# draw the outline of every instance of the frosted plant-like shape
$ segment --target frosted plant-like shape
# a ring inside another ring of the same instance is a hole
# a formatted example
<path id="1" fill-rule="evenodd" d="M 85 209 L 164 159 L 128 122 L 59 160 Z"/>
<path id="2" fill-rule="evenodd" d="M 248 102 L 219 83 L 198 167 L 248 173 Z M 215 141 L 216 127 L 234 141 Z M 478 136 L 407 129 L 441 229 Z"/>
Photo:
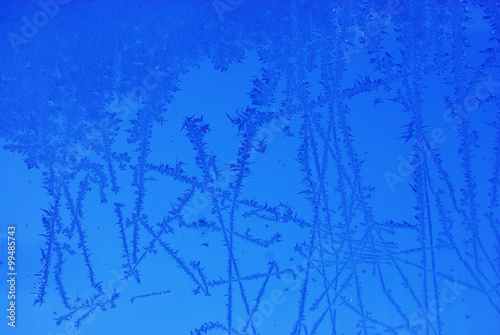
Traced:
<path id="1" fill-rule="evenodd" d="M 499 202 L 500 158 L 499 45 L 500 15 L 495 1 L 464 2 L 302 2 L 219 2 L 197 6 L 176 3 L 153 10 L 139 5 L 130 26 L 118 27 L 117 36 L 103 36 L 102 54 L 81 56 L 71 49 L 61 49 L 59 57 L 43 61 L 33 56 L 45 37 L 40 34 L 17 48 L 30 61 L 14 63 L 0 78 L 0 98 L 4 122 L 0 126 L 5 150 L 22 155 L 28 169 L 40 171 L 46 198 L 35 234 L 43 252 L 34 283 L 34 304 L 44 308 L 58 298 L 54 329 L 60 329 L 69 323 L 96 331 L 95 314 L 124 305 L 169 312 L 154 326 L 158 333 L 179 334 L 488 334 L 497 334 L 500 314 L 500 253 Z M 72 34 L 84 36 L 79 50 L 95 42 L 87 28 L 76 27 Z M 21 93 L 35 66 L 37 76 L 25 98 Z M 90 16 L 108 9 L 88 3 Z M 78 6 L 67 10 L 78 15 Z"/>

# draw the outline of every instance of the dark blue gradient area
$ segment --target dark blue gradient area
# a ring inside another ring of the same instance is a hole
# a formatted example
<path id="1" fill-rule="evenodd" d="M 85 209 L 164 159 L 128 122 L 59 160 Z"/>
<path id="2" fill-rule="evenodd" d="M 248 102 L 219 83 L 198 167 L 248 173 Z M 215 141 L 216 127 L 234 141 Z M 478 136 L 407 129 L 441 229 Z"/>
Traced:
<path id="1" fill-rule="evenodd" d="M 495 0 L 250 1 L 246 0 L 158 1 L 13 0 L 0 3 L 0 281 L 1 334 L 44 335 L 259 335 L 500 335 L 500 4 Z"/>

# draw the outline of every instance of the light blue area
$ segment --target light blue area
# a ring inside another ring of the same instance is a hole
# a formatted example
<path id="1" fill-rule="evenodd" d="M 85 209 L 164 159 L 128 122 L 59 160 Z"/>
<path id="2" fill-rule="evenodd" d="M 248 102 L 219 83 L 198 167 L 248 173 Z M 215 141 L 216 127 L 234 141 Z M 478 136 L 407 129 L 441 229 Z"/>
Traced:
<path id="1" fill-rule="evenodd" d="M 499 5 L 493 1 L 355 1 L 350 3 L 325 1 L 163 1 L 49 1 L 1 3 L 0 7 L 0 136 L 3 149 L 0 153 L 0 264 L 4 277 L 0 282 L 0 302 L 4 312 L 0 333 L 55 335 L 90 334 L 243 334 L 282 335 L 420 334 L 487 335 L 500 333 L 500 136 Z M 15 237 L 15 255 L 10 248 L 11 261 L 15 261 L 15 300 L 9 297 L 9 241 Z M 15 323 L 7 318 L 10 301 L 15 301 Z M 8 241 L 8 226 L 16 229 Z"/>

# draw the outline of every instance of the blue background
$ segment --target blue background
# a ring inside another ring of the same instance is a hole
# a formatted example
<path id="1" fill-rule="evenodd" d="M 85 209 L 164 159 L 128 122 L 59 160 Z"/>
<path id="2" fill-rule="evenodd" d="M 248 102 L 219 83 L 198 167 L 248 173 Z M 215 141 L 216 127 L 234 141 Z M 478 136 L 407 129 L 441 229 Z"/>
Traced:
<path id="1" fill-rule="evenodd" d="M 500 234 L 498 201 L 500 171 L 500 38 L 500 5 L 494 1 L 249 1 L 70 1 L 5 1 L 0 6 L 0 136 L 3 149 L 0 153 L 1 266 L 7 279 L 7 226 L 16 226 L 16 329 L 7 326 L 7 280 L 0 281 L 0 300 L 4 310 L 1 334 L 398 334 L 500 334 Z"/>

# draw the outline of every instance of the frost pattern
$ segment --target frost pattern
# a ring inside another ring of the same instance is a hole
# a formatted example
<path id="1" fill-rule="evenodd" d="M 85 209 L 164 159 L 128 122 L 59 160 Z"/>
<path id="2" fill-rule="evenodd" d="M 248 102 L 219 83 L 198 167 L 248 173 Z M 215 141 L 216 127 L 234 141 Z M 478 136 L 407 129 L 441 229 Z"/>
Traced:
<path id="1" fill-rule="evenodd" d="M 171 334 L 397 334 L 458 334 L 456 317 L 447 308 L 459 308 L 460 325 L 477 316 L 465 299 L 477 300 L 492 324 L 500 317 L 500 257 L 499 196 L 500 164 L 499 37 L 500 8 L 494 1 L 458 2 L 414 2 L 380 1 L 347 3 L 294 1 L 283 3 L 203 6 L 178 20 L 172 15 L 183 6 L 173 4 L 164 31 L 139 24 L 124 36 L 111 41 L 99 59 L 78 59 L 70 49 L 59 60 L 40 64 L 40 87 L 50 82 L 54 89 L 22 102 L 8 76 L 3 76 L 2 103 L 6 121 L 1 127 L 5 150 L 22 154 L 29 169 L 41 169 L 49 204 L 40 212 L 42 256 L 34 303 L 43 306 L 54 294 L 60 297 L 56 325 L 72 320 L 78 328 L 94 313 L 153 298 L 167 304 L 193 294 L 198 302 L 188 308 L 188 328 Z M 223 74 L 252 53 L 256 54 L 258 74 L 252 78 L 247 105 L 235 110 L 185 110 L 178 115 L 169 109 L 182 86 L 182 78 L 207 58 Z M 88 218 L 96 209 L 114 214 L 114 221 L 106 223 L 116 239 L 113 252 L 103 258 L 92 251 L 98 231 Z M 122 268 L 120 279 L 131 283 L 124 293 L 106 290 L 105 275 L 94 266 L 104 260 Z M 367 119 L 377 121 L 372 127 L 400 128 L 390 140 L 365 137 Z M 472 15 L 481 15 L 491 34 L 479 43 L 471 37 Z M 157 287 L 145 285 L 155 275 L 150 263 L 176 270 Z M 85 277 L 87 290 L 80 294 L 67 280 L 76 266 Z M 395 194 L 412 204 L 400 211 L 386 210 Z M 400 149 L 377 167 L 378 156 L 387 157 L 388 144 Z M 211 305 L 218 317 L 205 320 L 201 311 Z M 143 86 L 129 90 L 144 78 L 144 64 L 150 64 Z M 188 282 L 190 293 L 174 285 L 175 281 Z M 274 188 L 296 189 L 293 194 L 282 194 Z M 141 15 L 159 17 L 145 6 Z M 20 66 L 20 73 L 29 73 L 32 68 Z M 218 134 L 208 120 L 217 120 Z M 230 150 L 220 150 L 222 140 Z M 174 163 L 164 157 L 178 157 Z"/>

